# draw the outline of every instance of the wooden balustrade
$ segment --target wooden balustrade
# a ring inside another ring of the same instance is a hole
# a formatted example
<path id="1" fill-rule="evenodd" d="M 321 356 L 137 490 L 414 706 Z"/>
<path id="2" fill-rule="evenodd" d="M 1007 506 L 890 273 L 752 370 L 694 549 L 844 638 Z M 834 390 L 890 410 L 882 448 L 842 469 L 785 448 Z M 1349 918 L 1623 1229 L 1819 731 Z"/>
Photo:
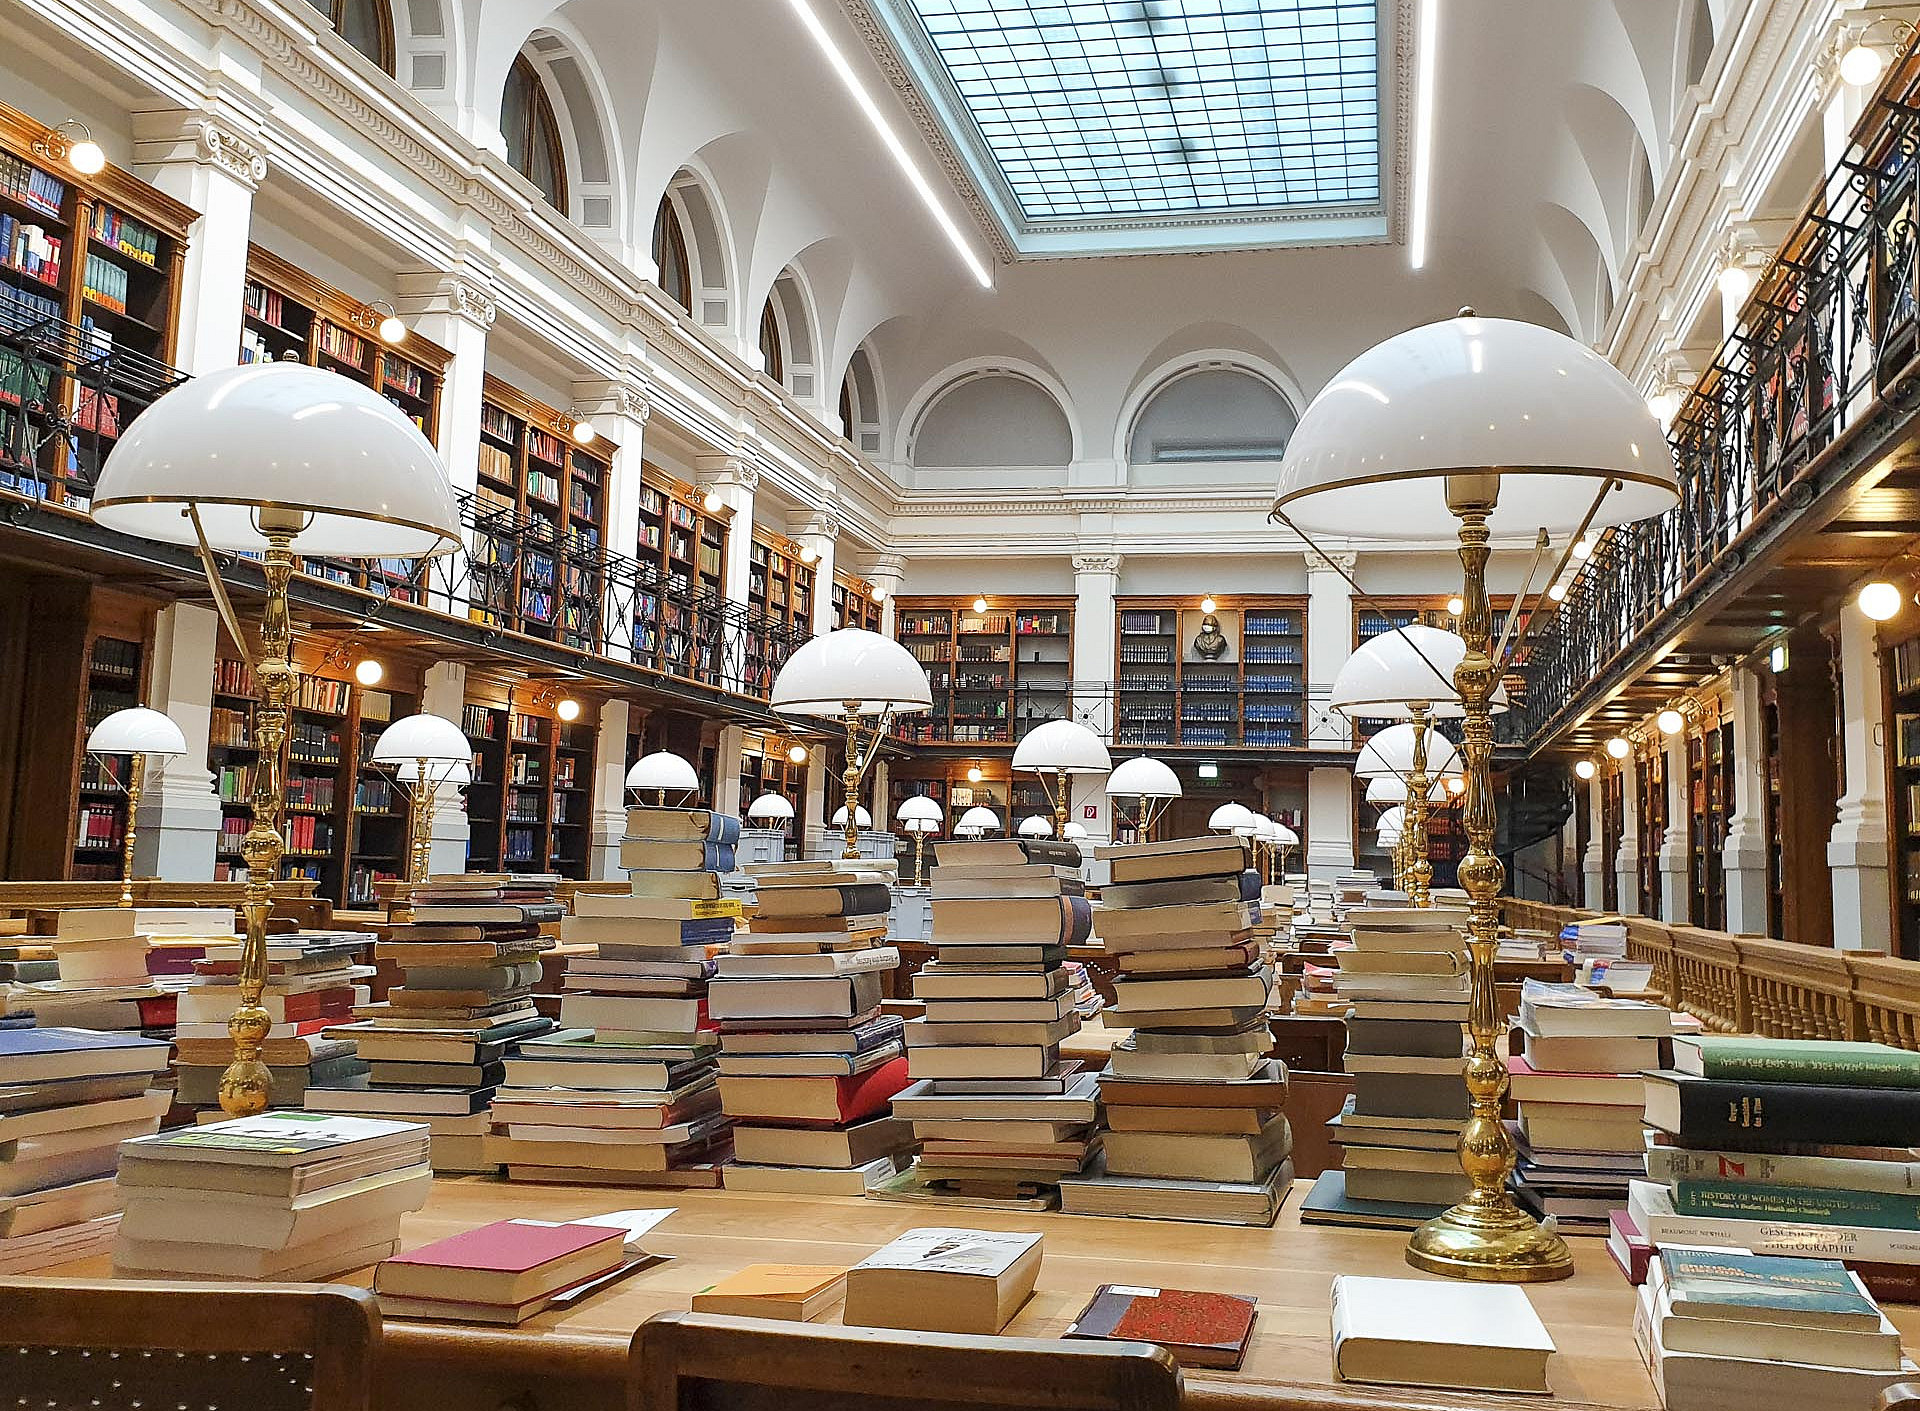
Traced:
<path id="1" fill-rule="evenodd" d="M 1920 1052 L 1920 963 L 1876 955 L 1860 955 L 1758 937 L 1733 935 L 1628 916 L 1628 959 L 1653 967 L 1652 989 L 1669 1005 L 1697 1016 L 1710 1031 L 1753 1033 L 1777 1037 L 1838 1040 L 1870 1040 Z M 1511 899 L 1503 903 L 1507 922 L 1515 928 L 1556 931 L 1573 921 L 1594 918 L 1599 913 Z"/>

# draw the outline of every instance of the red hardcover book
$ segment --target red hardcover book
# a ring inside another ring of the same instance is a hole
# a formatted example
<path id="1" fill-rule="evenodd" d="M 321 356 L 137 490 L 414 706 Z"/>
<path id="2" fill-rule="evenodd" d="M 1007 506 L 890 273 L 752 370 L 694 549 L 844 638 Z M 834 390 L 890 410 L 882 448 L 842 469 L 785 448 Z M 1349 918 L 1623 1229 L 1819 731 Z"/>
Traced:
<path id="1" fill-rule="evenodd" d="M 902 1055 L 860 1074 L 825 1076 L 720 1076 L 719 1083 L 722 1103 L 729 1116 L 756 1121 L 814 1126 L 844 1126 L 888 1111 L 892 1098 L 909 1085 L 906 1056 Z"/>
<path id="2" fill-rule="evenodd" d="M 177 998 L 175 994 L 167 993 L 158 996 L 136 1000 L 142 1028 L 164 1028 L 176 1025 Z"/>
<path id="3" fill-rule="evenodd" d="M 522 1304 L 616 1266 L 624 1259 L 625 1230 L 617 1226 L 503 1220 L 437 1241 L 381 1262 L 375 1273 L 375 1291 L 381 1295 L 503 1305 Z"/>
<path id="4" fill-rule="evenodd" d="M 1181 1365 L 1236 1370 L 1244 1359 L 1257 1306 L 1253 1298 L 1227 1294 L 1106 1284 L 1099 1287 L 1094 1297 L 1064 1334 L 1067 1338 L 1153 1342 L 1166 1348 Z"/>
<path id="5" fill-rule="evenodd" d="M 1610 1230 L 1607 1245 L 1608 1252 L 1632 1285 L 1639 1286 L 1646 1280 L 1653 1247 L 1625 1210 L 1616 1210 L 1609 1213 Z"/>

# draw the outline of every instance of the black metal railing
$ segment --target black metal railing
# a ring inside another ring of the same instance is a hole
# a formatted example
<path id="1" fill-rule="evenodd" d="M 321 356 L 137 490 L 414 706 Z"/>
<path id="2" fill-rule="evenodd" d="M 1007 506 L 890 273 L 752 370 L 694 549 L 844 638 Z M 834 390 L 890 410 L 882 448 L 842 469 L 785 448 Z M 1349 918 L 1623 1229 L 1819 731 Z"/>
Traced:
<path id="1" fill-rule="evenodd" d="M 1785 524 L 1814 498 L 1807 472 L 1826 451 L 1864 420 L 1920 351 L 1920 283 L 1916 283 L 1916 181 L 1920 168 L 1920 63 L 1909 51 L 1892 70 L 1857 127 L 1848 150 L 1756 284 L 1740 328 L 1727 338 L 1669 427 L 1681 487 L 1679 503 L 1664 515 L 1604 534 L 1556 613 L 1529 645 L 1527 697 L 1517 723 L 1532 743 L 1549 738 L 1610 670 L 1665 641 L 1695 594 L 1744 562 L 1747 540 Z"/>
<path id="2" fill-rule="evenodd" d="M 33 499 L 86 508 L 101 463 L 124 427 L 163 393 L 186 379 L 184 374 L 162 362 L 116 345 L 99 330 L 68 323 L 22 301 L 12 289 L 0 286 L 0 489 Z"/>

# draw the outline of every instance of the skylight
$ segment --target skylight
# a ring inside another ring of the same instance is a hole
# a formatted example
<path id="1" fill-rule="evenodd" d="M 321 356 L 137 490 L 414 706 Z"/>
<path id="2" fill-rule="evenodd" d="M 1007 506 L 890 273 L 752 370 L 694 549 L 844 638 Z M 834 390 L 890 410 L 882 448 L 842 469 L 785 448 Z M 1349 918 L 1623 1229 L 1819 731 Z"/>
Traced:
<path id="1" fill-rule="evenodd" d="M 1045 239 L 1063 232 L 1219 227 L 1214 238 L 1158 240 L 1152 246 L 1269 243 L 1271 230 L 1233 228 L 1270 219 L 1377 217 L 1283 236 L 1292 240 L 1384 235 L 1380 33 L 1382 0 L 882 0 L 876 6 L 980 177 L 1018 245 L 1032 253 L 1072 253 L 1073 243 Z"/>

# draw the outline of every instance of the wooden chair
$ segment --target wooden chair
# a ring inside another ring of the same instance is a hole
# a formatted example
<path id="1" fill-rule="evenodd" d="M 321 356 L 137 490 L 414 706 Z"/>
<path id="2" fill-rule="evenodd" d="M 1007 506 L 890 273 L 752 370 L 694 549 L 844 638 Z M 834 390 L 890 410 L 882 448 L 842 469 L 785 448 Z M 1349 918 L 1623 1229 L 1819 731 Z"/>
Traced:
<path id="1" fill-rule="evenodd" d="M 115 1411 L 182 1406 L 209 1411 L 368 1411 L 380 1333 L 378 1306 L 366 1290 L 344 1286 L 289 1284 L 220 1285 L 126 1280 L 0 1280 L 0 1386 L 23 1406 Z"/>
<path id="2" fill-rule="evenodd" d="M 963 1336 L 795 1323 L 675 1312 L 653 1316 L 635 1332 L 629 1365 L 629 1411 L 951 1411 L 987 1407 L 1005 1411 L 1177 1411 L 1182 1396 L 1182 1375 L 1167 1350 L 1142 1343 L 1094 1343 L 1008 1337 Z"/>

